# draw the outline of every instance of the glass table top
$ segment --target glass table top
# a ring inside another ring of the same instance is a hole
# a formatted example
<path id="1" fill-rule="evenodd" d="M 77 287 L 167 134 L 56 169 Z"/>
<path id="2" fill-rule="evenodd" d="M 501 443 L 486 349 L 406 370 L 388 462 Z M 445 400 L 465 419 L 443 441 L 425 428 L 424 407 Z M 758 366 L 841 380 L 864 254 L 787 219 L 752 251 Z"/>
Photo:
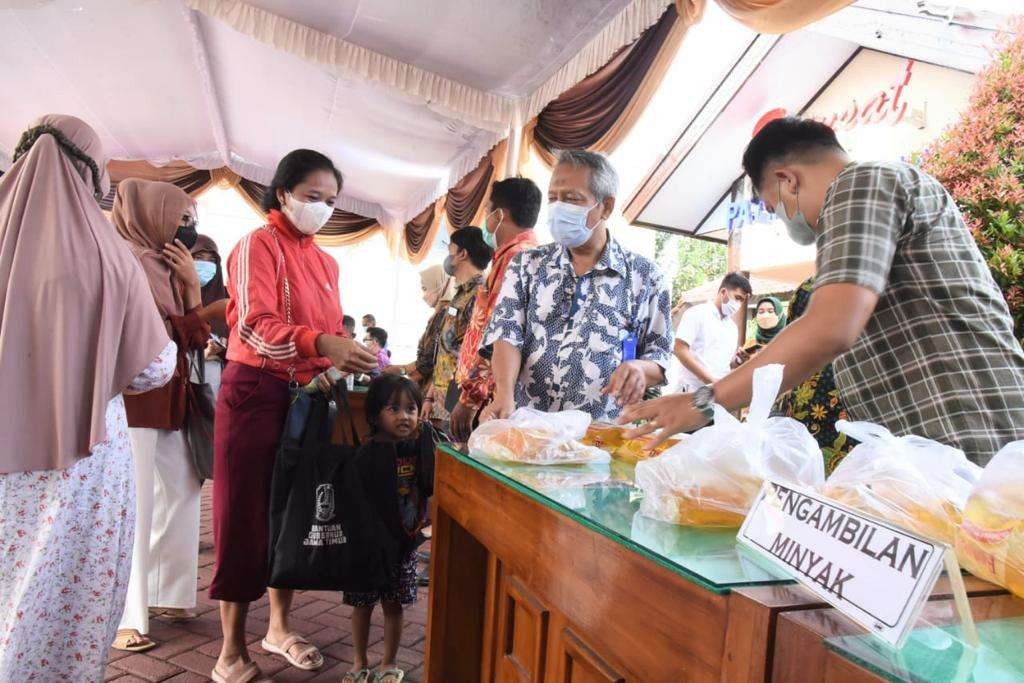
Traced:
<path id="1" fill-rule="evenodd" d="M 868 634 L 826 639 L 826 646 L 849 660 L 889 681 L 919 683 L 998 683 L 1021 682 L 1024 677 L 1024 616 L 977 622 L 980 645 L 977 649 L 970 648 L 964 642 L 959 625 L 921 628 L 911 632 L 902 648 L 897 650 Z"/>
<path id="2" fill-rule="evenodd" d="M 736 543 L 736 529 L 716 529 L 678 526 L 641 516 L 637 510 L 643 493 L 634 485 L 634 466 L 613 460 L 611 464 L 542 466 L 513 464 L 471 455 L 451 447 L 442 446 L 442 450 L 471 467 L 502 482 L 527 496 L 713 592 L 724 594 L 737 587 L 792 583 L 785 575 Z"/>

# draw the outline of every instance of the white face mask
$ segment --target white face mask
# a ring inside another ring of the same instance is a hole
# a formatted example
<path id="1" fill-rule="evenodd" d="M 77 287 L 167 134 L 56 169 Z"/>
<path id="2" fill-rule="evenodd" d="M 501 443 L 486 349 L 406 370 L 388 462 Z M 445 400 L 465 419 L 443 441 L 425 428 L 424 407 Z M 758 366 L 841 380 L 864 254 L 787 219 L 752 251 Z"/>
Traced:
<path id="1" fill-rule="evenodd" d="M 730 297 L 721 305 L 721 312 L 726 317 L 730 317 L 736 313 L 740 309 L 741 305 L 740 302 Z"/>
<path id="2" fill-rule="evenodd" d="M 317 233 L 330 218 L 334 209 L 325 202 L 303 202 L 297 199 L 290 193 L 286 193 L 284 206 L 282 212 L 302 234 L 311 235 Z"/>

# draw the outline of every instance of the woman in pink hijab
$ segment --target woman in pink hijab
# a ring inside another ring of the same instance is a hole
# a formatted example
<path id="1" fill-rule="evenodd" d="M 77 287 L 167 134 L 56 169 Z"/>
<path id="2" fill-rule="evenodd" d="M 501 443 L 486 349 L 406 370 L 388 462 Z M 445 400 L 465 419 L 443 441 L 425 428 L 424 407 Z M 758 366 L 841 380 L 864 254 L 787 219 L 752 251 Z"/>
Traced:
<path id="1" fill-rule="evenodd" d="M 174 369 L 176 346 L 169 340 L 140 265 L 106 219 L 97 202 L 109 186 L 99 137 L 88 125 L 75 117 L 51 115 L 38 119 L 20 139 L 11 169 L 0 179 L 0 389 L 6 405 L 0 413 L 0 536 L 4 544 L 0 565 L 0 680 L 103 680 L 108 643 L 112 642 L 123 607 L 131 560 L 135 510 L 132 460 L 122 393 L 146 391 L 167 383 Z"/>
<path id="2" fill-rule="evenodd" d="M 190 367 L 199 364 L 211 330 L 203 318 L 200 281 L 190 249 L 197 242 L 195 200 L 171 183 L 129 178 L 119 182 L 110 219 L 146 273 L 153 300 L 177 349 L 177 369 L 171 381 L 159 389 L 125 398 L 125 404 L 136 470 L 136 533 L 126 607 L 113 647 L 138 653 L 156 646 L 148 636 L 150 614 L 158 614 L 175 621 L 190 619 L 196 603 L 201 485 L 184 430 Z"/>

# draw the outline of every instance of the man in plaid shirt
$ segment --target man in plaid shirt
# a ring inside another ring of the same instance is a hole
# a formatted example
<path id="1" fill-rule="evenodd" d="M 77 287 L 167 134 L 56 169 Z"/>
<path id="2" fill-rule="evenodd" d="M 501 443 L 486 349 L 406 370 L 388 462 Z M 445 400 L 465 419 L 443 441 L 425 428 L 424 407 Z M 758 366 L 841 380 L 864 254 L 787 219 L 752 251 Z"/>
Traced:
<path id="1" fill-rule="evenodd" d="M 489 204 L 489 213 L 484 222 L 483 228 L 485 239 L 495 250 L 491 267 L 484 285 L 477 290 L 473 316 L 461 346 L 456 376 L 461 388 L 460 398 L 451 415 L 451 431 L 456 440 L 466 442 L 473 428 L 473 423 L 480 411 L 489 401 L 494 389 L 494 379 L 491 372 L 489 348 L 480 349 L 482 339 L 501 291 L 506 271 L 511 260 L 521 252 L 538 246 L 534 230 L 542 200 L 541 191 L 534 182 L 526 178 L 514 177 L 495 182 L 492 186 Z"/>
<path id="2" fill-rule="evenodd" d="M 763 201 L 783 220 L 792 239 L 803 244 L 817 243 L 815 291 L 804 316 L 790 325 L 750 361 L 727 376 L 693 394 L 665 398 L 632 407 L 621 420 L 651 419 L 638 433 L 660 430 L 659 437 L 705 424 L 709 400 L 735 410 L 750 401 L 752 370 L 774 362 L 785 364 L 783 391 L 791 388 L 832 361 L 837 385 L 852 419 L 880 423 L 897 435 L 916 434 L 962 449 L 973 461 L 984 465 L 1003 444 L 1024 438 L 1024 353 L 1015 338 L 1009 310 L 951 196 L 935 179 L 907 163 L 851 162 L 829 127 L 814 121 L 786 118 L 770 122 L 751 140 L 742 162 Z"/>

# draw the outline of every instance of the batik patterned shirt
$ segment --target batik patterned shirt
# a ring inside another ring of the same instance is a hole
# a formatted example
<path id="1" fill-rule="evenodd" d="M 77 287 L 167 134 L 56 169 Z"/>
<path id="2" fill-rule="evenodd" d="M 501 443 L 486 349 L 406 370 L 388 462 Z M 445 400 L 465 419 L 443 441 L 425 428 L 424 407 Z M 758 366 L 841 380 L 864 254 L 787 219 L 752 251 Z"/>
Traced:
<path id="1" fill-rule="evenodd" d="M 579 408 L 597 420 L 613 420 L 622 411 L 614 399 L 601 394 L 623 359 L 623 343 L 631 334 L 636 336 L 635 359 L 655 362 L 664 370 L 671 359 L 671 325 L 670 298 L 662 274 L 651 261 L 621 248 L 611 237 L 599 261 L 590 272 L 576 276 L 568 249 L 554 243 L 521 253 L 511 261 L 483 343 L 490 346 L 500 339 L 519 349 L 523 359 L 515 393 L 516 405 L 551 411 Z"/>

